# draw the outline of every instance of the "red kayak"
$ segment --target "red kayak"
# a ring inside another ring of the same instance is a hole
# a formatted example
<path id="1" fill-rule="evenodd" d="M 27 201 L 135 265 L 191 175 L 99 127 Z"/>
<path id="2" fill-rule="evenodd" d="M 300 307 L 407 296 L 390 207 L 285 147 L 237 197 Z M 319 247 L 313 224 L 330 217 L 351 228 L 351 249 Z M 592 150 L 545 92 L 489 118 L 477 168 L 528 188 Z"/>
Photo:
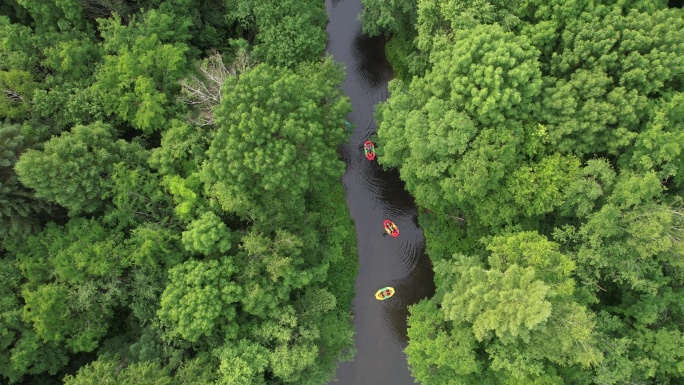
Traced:
<path id="1" fill-rule="evenodd" d="M 396 225 L 391 220 L 387 219 L 383 221 L 383 224 L 384 228 L 387 233 L 393 237 L 397 237 L 399 235 L 399 231 Z"/>
<path id="2" fill-rule="evenodd" d="M 374 144 L 370 141 L 368 140 L 364 142 L 364 152 L 366 157 L 369 161 L 373 161 L 376 157 L 375 148 Z"/>

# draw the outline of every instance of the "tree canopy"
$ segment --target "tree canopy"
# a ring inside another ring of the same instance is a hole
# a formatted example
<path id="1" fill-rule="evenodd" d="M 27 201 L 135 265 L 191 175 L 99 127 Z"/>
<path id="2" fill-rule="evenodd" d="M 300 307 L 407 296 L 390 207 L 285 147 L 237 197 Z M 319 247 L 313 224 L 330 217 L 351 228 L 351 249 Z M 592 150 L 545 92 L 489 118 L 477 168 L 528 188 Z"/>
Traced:
<path id="1" fill-rule="evenodd" d="M 344 167 L 335 150 L 346 138 L 340 127 L 351 105 L 340 89 L 345 70 L 323 55 L 326 43 L 324 3 L 250 1 L 213 3 L 190 0 L 81 1 L 16 1 L 0 4 L 0 342 L 0 383 L 89 384 L 320 384 L 332 379 L 337 362 L 354 350 L 350 310 L 356 266 L 354 234 L 340 181 Z"/>
<path id="2" fill-rule="evenodd" d="M 368 29 L 389 34 L 409 53 L 402 58 L 387 52 L 400 77 L 390 82 L 390 98 L 376 108 L 380 164 L 397 169 L 423 213 L 419 219 L 427 240 L 427 251 L 435 266 L 437 294 L 411 308 L 407 354 L 414 377 L 425 384 L 562 384 L 679 383 L 683 374 L 673 366 L 682 353 L 667 341 L 680 341 L 682 316 L 680 306 L 671 300 L 682 296 L 682 246 L 681 121 L 683 16 L 681 8 L 668 8 L 666 2 L 562 1 L 541 2 L 447 1 L 420 0 L 411 8 L 388 2 L 381 7 L 370 1 L 363 20 Z"/>

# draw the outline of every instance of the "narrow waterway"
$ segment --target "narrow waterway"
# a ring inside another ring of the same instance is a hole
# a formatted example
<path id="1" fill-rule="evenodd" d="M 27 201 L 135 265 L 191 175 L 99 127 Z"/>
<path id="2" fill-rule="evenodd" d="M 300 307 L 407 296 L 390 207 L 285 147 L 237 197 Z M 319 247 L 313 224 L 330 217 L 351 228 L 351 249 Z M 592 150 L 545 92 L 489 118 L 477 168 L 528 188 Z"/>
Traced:
<path id="1" fill-rule="evenodd" d="M 356 348 L 357 352 L 353 361 L 341 363 L 337 371 L 337 385 L 406 385 L 415 383 L 409 371 L 404 349 L 407 343 L 407 307 L 434 293 L 433 274 L 429 260 L 424 252 L 424 239 L 422 231 L 417 224 L 417 212 L 413 199 L 406 191 L 396 172 L 386 172 L 375 162 L 370 162 L 363 156 L 362 143 L 377 131 L 373 116 L 375 105 L 388 97 L 387 84 L 394 75 L 384 56 L 384 38 L 371 39 L 361 34 L 361 24 L 356 20 L 362 9 L 360 0 L 325 0 L 329 21 L 328 30 L 329 40 L 328 50 L 336 61 L 346 64 L 347 74 L 343 89 L 351 101 L 353 111 L 348 118 L 355 126 L 349 145 L 341 147 L 341 153 L 347 165 L 347 170 L 342 180 L 345 188 L 347 204 L 356 227 L 359 261 L 359 274 L 355 283 L 356 294 L 353 304 Z M 387 217 L 397 224 L 401 234 L 396 238 L 384 235 L 382 223 Z M 384 286 L 393 286 L 397 293 L 387 301 L 377 301 L 373 294 Z"/>

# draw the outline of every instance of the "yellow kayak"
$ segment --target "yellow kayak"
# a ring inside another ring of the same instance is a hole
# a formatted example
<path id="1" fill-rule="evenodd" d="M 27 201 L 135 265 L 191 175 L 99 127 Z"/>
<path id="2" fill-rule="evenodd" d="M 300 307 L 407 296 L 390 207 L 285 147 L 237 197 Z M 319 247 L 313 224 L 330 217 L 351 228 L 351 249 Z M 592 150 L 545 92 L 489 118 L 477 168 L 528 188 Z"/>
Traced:
<path id="1" fill-rule="evenodd" d="M 392 287 L 386 287 L 381 289 L 376 292 L 375 297 L 378 300 L 385 300 L 391 297 L 395 294 L 395 289 Z"/>

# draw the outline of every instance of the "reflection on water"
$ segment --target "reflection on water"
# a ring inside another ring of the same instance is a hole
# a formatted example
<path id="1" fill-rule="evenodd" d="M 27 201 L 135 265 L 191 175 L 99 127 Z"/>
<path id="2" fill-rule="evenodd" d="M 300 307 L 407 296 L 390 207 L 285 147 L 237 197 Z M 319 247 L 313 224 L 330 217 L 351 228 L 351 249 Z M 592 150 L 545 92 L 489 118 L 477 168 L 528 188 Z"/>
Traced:
<path id="1" fill-rule="evenodd" d="M 347 119 L 355 125 L 349 144 L 340 146 L 339 151 L 348 168 L 342 179 L 350 214 L 355 223 L 359 258 L 359 273 L 355 285 L 356 295 L 353 302 L 356 347 L 357 351 L 354 361 L 341 363 L 337 371 L 337 381 L 330 384 L 351 385 L 414 385 L 403 350 L 407 345 L 407 324 L 408 306 L 434 294 L 433 274 L 430 263 L 424 252 L 425 243 L 422 231 L 417 224 L 417 214 L 413 198 L 406 191 L 396 171 L 384 171 L 375 161 L 371 162 L 364 157 L 362 145 L 376 130 L 374 119 L 374 106 L 388 97 L 387 83 L 394 75 L 384 57 L 384 38 L 369 38 L 362 35 L 357 16 L 361 11 L 360 0 L 325 0 L 330 22 L 328 26 L 329 43 L 328 50 L 336 61 L 344 63 L 347 69 L 347 77 L 343 86 L 345 93 L 350 97 L 353 111 Z M 377 301 L 373 294 L 383 286 L 393 286 L 397 293 L 387 301 Z M 401 232 L 396 239 L 386 235 L 381 222 L 387 218 L 395 222 Z"/>

